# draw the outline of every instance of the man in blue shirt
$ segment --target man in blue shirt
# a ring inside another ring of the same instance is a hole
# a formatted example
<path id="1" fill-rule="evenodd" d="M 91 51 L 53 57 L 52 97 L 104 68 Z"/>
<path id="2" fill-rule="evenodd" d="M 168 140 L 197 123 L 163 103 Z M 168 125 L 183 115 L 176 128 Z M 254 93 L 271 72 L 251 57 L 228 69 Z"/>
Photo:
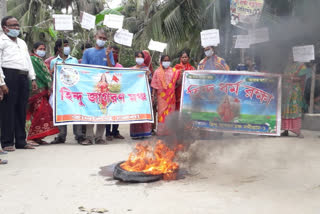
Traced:
<path id="1" fill-rule="evenodd" d="M 98 30 L 95 36 L 96 44 L 94 48 L 86 49 L 83 55 L 82 64 L 87 64 L 114 67 L 115 65 L 113 54 L 110 47 L 105 48 L 105 44 L 107 39 L 106 33 L 102 30 Z M 88 145 L 92 144 L 94 139 L 96 144 L 105 144 L 105 142 L 102 138 L 104 132 L 105 126 L 101 124 L 97 124 L 96 134 L 94 136 L 93 128 L 94 130 L 94 124 L 86 124 L 86 140 L 81 145 Z M 120 139 L 124 139 L 124 137 L 120 135 L 118 129 L 118 125 L 113 125 L 112 136 L 110 130 L 112 125 L 107 125 L 106 133 L 109 135 L 105 138 L 110 141 L 114 137 Z"/>
<path id="2" fill-rule="evenodd" d="M 77 64 L 78 64 L 78 60 L 70 55 L 71 49 L 67 40 L 64 40 L 63 45 L 61 39 L 58 39 L 55 44 L 55 48 L 58 52 L 58 56 L 55 58 L 51 60 L 50 66 L 50 70 L 54 72 L 54 67 L 56 63 Z M 50 143 L 52 144 L 58 144 L 65 143 L 67 134 L 67 125 L 63 125 L 58 127 L 59 129 L 59 133 L 57 137 Z M 74 132 L 75 138 L 78 142 L 80 145 L 85 139 L 84 135 L 82 132 L 82 125 L 74 125 Z"/>

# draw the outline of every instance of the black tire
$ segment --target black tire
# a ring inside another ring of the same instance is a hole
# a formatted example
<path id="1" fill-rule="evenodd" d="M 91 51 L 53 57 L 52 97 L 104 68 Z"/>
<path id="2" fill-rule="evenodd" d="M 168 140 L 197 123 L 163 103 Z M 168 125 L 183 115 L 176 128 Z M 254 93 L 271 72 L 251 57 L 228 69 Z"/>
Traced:
<path id="1" fill-rule="evenodd" d="M 114 169 L 113 176 L 114 179 L 119 180 L 124 182 L 137 183 L 143 183 L 154 182 L 163 179 L 163 175 L 151 175 L 140 172 L 133 172 L 127 171 L 121 168 L 120 164 L 124 163 L 124 161 L 117 164 Z"/>

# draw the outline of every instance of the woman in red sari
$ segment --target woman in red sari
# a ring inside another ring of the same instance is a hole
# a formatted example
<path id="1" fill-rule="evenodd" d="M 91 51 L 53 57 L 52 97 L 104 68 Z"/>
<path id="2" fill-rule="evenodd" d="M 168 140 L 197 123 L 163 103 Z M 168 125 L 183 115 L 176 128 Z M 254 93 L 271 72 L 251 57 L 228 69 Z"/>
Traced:
<path id="1" fill-rule="evenodd" d="M 176 99 L 176 109 L 178 112 L 180 108 L 180 104 L 182 89 L 182 82 L 183 72 L 187 70 L 195 70 L 195 68 L 194 67 L 190 65 L 189 60 L 190 59 L 189 54 L 185 51 L 183 51 L 180 56 L 180 64 L 178 64 L 174 67 L 179 73 L 179 78 L 177 83 L 177 87 L 175 91 Z"/>
<path id="2" fill-rule="evenodd" d="M 175 97 L 175 88 L 177 81 L 179 77 L 179 73 L 174 67 L 173 70 L 170 66 L 170 57 L 167 55 L 162 55 L 160 62 L 160 66 L 155 72 L 152 79 L 151 86 L 153 88 L 152 95 L 157 104 L 158 116 L 158 122 L 157 135 L 167 135 L 169 130 L 166 128 L 165 124 L 166 118 L 170 113 L 175 111 L 176 100 Z"/>
<path id="3" fill-rule="evenodd" d="M 45 44 L 41 42 L 36 42 L 34 46 L 31 56 L 31 60 L 36 74 L 36 82 L 39 90 L 32 91 L 28 102 L 27 116 L 26 127 L 28 135 L 27 139 L 29 143 L 36 146 L 40 144 L 49 144 L 41 139 L 45 138 L 45 137 L 59 133 L 59 129 L 53 125 L 53 116 L 52 109 L 49 103 L 49 97 L 50 91 L 52 84 L 52 80 L 51 75 L 48 69 L 43 60 L 46 54 L 46 49 Z"/>

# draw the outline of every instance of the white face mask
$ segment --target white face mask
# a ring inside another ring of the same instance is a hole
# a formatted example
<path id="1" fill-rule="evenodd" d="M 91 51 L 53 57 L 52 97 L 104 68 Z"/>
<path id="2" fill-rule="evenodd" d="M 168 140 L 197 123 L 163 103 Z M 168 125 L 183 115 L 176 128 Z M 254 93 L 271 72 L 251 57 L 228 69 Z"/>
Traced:
<path id="1" fill-rule="evenodd" d="M 205 50 L 205 54 L 207 57 L 211 57 L 214 53 L 215 52 L 211 49 L 206 51 Z"/>
<path id="2" fill-rule="evenodd" d="M 98 39 L 97 38 L 96 44 L 99 45 L 97 46 L 101 48 L 105 46 L 106 41 Z"/>
<path id="3" fill-rule="evenodd" d="M 162 66 L 165 68 L 171 67 L 170 66 L 171 62 L 169 61 L 164 61 L 166 62 L 162 62 Z"/>
<path id="4" fill-rule="evenodd" d="M 70 54 L 71 50 L 69 46 L 68 47 L 64 47 L 64 55 L 68 56 Z"/>
<path id="5" fill-rule="evenodd" d="M 38 50 L 37 49 L 36 54 L 42 58 L 46 55 L 46 51 L 42 50 Z"/>
<path id="6" fill-rule="evenodd" d="M 144 58 L 136 58 L 136 62 L 138 65 L 142 65 L 144 62 Z"/>
<path id="7" fill-rule="evenodd" d="M 20 32 L 20 30 L 14 29 L 7 29 L 10 31 L 6 34 L 9 36 L 15 38 L 19 36 Z"/>

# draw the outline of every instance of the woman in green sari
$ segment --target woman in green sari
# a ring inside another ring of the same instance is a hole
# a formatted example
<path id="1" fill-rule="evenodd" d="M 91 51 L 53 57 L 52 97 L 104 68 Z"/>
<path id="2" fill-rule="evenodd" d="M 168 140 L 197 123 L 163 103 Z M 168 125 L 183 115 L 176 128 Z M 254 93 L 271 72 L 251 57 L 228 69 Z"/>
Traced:
<path id="1" fill-rule="evenodd" d="M 284 72 L 283 79 L 283 84 L 282 107 L 282 129 L 284 132 L 280 135 L 284 136 L 288 136 L 290 131 L 294 133 L 298 137 L 303 138 L 303 135 L 301 133 L 301 125 L 302 109 L 304 105 L 304 98 L 303 100 L 305 78 L 308 72 L 312 72 L 305 65 L 304 63 L 293 62 L 293 58 L 292 55 L 289 59 L 289 63 L 286 68 Z"/>
<path id="2" fill-rule="evenodd" d="M 49 144 L 41 139 L 51 135 L 57 134 L 59 131 L 57 127 L 54 127 L 53 122 L 52 109 L 49 103 L 49 96 L 52 84 L 52 78 L 50 73 L 48 69 L 43 60 L 46 54 L 46 49 L 45 44 L 41 42 L 38 42 L 34 44 L 31 56 L 31 60 L 36 74 L 36 82 L 39 89 L 31 92 L 30 97 L 28 102 L 27 117 L 27 122 L 26 127 L 28 135 L 27 139 L 32 145 Z"/>

